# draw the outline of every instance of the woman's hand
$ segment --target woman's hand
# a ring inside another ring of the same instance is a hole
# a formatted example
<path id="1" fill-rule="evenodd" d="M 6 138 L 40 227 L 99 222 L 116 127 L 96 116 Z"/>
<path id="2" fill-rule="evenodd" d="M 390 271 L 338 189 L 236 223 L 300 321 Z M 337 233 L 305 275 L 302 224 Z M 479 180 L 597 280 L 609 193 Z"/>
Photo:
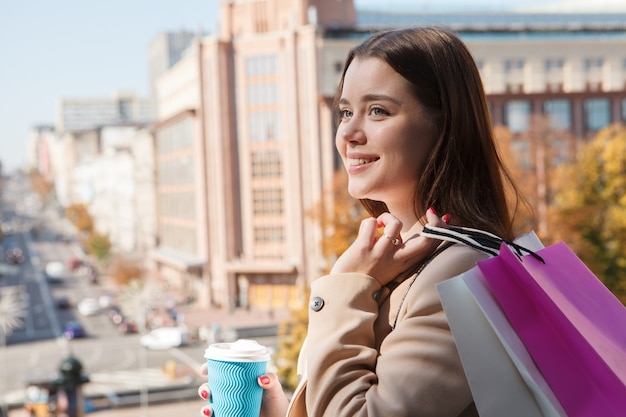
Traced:
<path id="1" fill-rule="evenodd" d="M 383 213 L 377 218 L 369 218 L 362 221 L 357 238 L 349 248 L 338 258 L 333 267 L 331 273 L 340 273 L 353 272 L 366 274 L 378 280 L 381 285 L 385 285 L 394 279 L 398 275 L 428 256 L 437 248 L 441 241 L 420 236 L 417 233 L 403 242 L 400 236 L 402 225 L 401 221 L 389 213 Z M 448 214 L 439 218 L 430 208 L 425 215 L 429 226 L 447 227 Z M 378 232 L 380 228 L 384 229 L 382 236 Z"/>
<path id="2" fill-rule="evenodd" d="M 264 389 L 261 409 L 259 417 L 285 417 L 289 403 L 276 374 L 267 374 L 259 377 L 257 381 L 260 386 Z M 208 385 L 205 381 L 198 389 L 199 396 L 204 400 L 208 400 L 210 395 Z M 212 415 L 212 411 L 208 404 L 201 408 L 202 415 L 210 417 Z M 205 362 L 201 368 L 201 375 L 207 375 L 207 366 Z"/>

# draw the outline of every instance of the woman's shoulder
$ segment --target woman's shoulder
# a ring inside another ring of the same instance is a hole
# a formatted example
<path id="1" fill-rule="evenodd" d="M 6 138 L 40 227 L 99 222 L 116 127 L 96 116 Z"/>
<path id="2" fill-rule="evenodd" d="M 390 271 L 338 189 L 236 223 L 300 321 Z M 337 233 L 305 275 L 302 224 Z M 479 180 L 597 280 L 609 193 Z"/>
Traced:
<path id="1" fill-rule="evenodd" d="M 452 244 L 432 259 L 426 267 L 422 270 L 423 279 L 441 281 L 451 278 L 469 270 L 475 266 L 479 260 L 487 259 L 488 255 L 478 250 L 461 244 Z"/>

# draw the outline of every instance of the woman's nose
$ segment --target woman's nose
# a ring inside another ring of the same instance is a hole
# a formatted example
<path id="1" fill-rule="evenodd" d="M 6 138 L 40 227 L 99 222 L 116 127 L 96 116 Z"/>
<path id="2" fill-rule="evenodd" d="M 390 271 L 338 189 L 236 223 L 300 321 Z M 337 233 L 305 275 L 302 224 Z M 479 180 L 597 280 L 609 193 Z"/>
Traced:
<path id="1" fill-rule="evenodd" d="M 340 135 L 341 139 L 347 142 L 356 142 L 361 143 L 365 140 L 365 136 L 363 131 L 359 124 L 354 119 L 349 122 L 340 125 L 338 134 Z"/>

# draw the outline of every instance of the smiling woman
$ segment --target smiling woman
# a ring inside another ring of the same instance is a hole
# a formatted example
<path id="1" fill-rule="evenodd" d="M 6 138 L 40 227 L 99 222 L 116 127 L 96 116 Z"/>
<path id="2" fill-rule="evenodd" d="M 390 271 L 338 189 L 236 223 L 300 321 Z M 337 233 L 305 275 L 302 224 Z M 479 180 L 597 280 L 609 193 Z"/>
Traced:
<path id="1" fill-rule="evenodd" d="M 360 201 L 372 216 L 361 222 L 357 238 L 336 261 L 329 274 L 311 283 L 308 334 L 299 359 L 300 382 L 289 402 L 276 376 L 270 373 L 257 379 L 265 391 L 261 417 L 355 416 L 370 417 L 473 417 L 478 415 L 448 323 L 435 285 L 472 268 L 487 255 L 466 246 L 448 244 L 420 235 L 425 225 L 444 227 L 450 224 L 482 229 L 509 239 L 513 237 L 511 213 L 504 194 L 507 185 L 520 200 L 497 153 L 484 91 L 473 57 L 455 33 L 430 26 L 377 33 L 349 52 L 336 96 L 338 123 L 335 144 L 349 178 L 348 193 Z M 207 383 L 199 388 L 200 397 L 209 398 Z M 203 407 L 203 414 L 211 415 L 210 406 Z"/>

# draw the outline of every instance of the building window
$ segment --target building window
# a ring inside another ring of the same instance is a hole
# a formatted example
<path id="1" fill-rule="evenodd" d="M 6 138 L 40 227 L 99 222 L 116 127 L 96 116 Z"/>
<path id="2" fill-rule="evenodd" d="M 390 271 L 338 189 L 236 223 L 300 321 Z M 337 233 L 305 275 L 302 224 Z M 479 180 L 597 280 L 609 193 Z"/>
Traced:
<path id="1" fill-rule="evenodd" d="M 253 151 L 251 155 L 252 175 L 253 178 L 279 178 L 282 174 L 282 164 L 281 153 L 277 149 L 272 151 Z"/>
<path id="2" fill-rule="evenodd" d="M 588 71 L 594 70 L 595 69 L 601 69 L 603 65 L 603 59 L 601 58 L 586 58 L 584 61 L 584 68 Z"/>
<path id="3" fill-rule="evenodd" d="M 279 215 L 283 215 L 283 192 L 281 188 L 268 188 L 266 189 L 257 189 L 253 190 L 253 211 L 256 216 Z"/>
<path id="4" fill-rule="evenodd" d="M 564 60 L 562 59 L 546 59 L 544 62 L 544 70 L 548 72 L 556 70 L 562 70 L 564 67 Z"/>
<path id="5" fill-rule="evenodd" d="M 571 103 L 567 100 L 559 99 L 557 100 L 547 100 L 544 104 L 544 113 L 549 117 L 551 130 L 569 130 L 571 127 Z"/>
<path id="6" fill-rule="evenodd" d="M 506 59 L 504 62 L 504 68 L 505 72 L 518 71 L 522 70 L 524 67 L 524 60 L 520 59 Z"/>
<path id="7" fill-rule="evenodd" d="M 278 70 L 278 60 L 276 55 L 261 55 L 259 56 L 251 56 L 246 59 L 246 74 L 249 76 L 258 76 L 273 75 L 277 74 Z"/>
<path id="8" fill-rule="evenodd" d="M 626 99 L 623 99 L 621 105 L 622 103 L 622 121 L 625 122 L 626 122 Z"/>
<path id="9" fill-rule="evenodd" d="M 266 84 L 256 84 L 248 86 L 248 105 L 259 105 L 274 104 L 278 102 L 279 96 L 279 88 L 278 84 L 274 83 L 270 83 Z"/>
<path id="10" fill-rule="evenodd" d="M 284 228 L 281 226 L 260 226 L 254 228 L 255 241 L 257 244 L 272 243 L 283 243 L 285 238 L 284 233 Z"/>
<path id="11" fill-rule="evenodd" d="M 280 131 L 279 116 L 278 112 L 254 112 L 249 115 L 249 120 L 250 142 L 260 142 L 280 139 Z"/>
<path id="12" fill-rule="evenodd" d="M 191 118 L 186 118 L 183 120 L 158 130 L 156 134 L 156 150 L 159 155 L 169 154 L 184 149 L 192 148 L 193 144 L 193 127 Z"/>
<path id="13" fill-rule="evenodd" d="M 586 127 L 587 131 L 597 131 L 610 124 L 610 104 L 608 99 L 600 98 L 596 98 L 594 99 L 589 99 L 584 102 L 584 107 Z"/>
<path id="14" fill-rule="evenodd" d="M 530 102 L 525 100 L 513 100 L 505 103 L 505 123 L 508 129 L 513 133 L 519 133 L 527 130 L 529 125 L 530 111 L 531 109 Z"/>

